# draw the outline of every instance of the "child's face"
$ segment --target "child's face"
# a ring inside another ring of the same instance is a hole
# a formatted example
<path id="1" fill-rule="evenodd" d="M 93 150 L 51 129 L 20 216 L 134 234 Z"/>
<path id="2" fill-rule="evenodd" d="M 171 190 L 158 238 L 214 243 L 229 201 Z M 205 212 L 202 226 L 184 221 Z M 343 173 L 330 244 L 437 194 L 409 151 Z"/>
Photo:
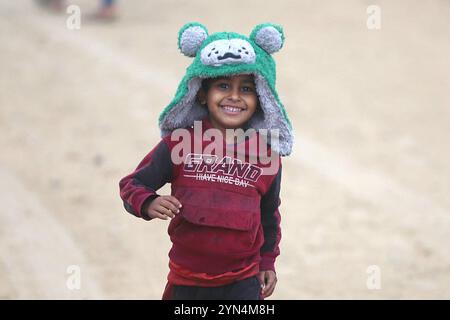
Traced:
<path id="1" fill-rule="evenodd" d="M 206 102 L 209 112 L 209 118 L 214 127 L 221 129 L 234 129 L 241 128 L 252 116 L 256 110 L 258 105 L 258 99 L 255 88 L 254 80 L 252 75 L 235 75 L 228 77 L 223 77 L 211 79 L 209 83 L 209 88 L 206 93 L 202 89 L 199 94 L 199 98 Z"/>

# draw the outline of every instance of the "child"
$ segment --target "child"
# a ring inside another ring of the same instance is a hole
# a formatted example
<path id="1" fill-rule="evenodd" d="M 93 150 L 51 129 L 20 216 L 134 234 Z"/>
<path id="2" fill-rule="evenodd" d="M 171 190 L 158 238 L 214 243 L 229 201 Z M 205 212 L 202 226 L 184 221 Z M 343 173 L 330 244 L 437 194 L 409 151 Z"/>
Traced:
<path id="1" fill-rule="evenodd" d="M 293 140 L 291 124 L 275 90 L 275 64 L 271 54 L 281 49 L 284 39 L 282 27 L 267 23 L 256 26 L 249 37 L 229 32 L 210 34 L 200 23 L 188 23 L 179 31 L 178 44 L 183 54 L 195 58 L 179 86 L 174 99 L 160 116 L 159 122 L 163 138 L 157 146 L 145 156 L 135 171 L 120 181 L 120 194 L 127 211 L 146 220 L 171 218 L 168 230 L 172 244 L 169 254 L 169 275 L 163 299 L 264 299 L 272 294 L 276 285 L 275 260 L 279 254 L 280 228 L 279 199 L 281 179 L 280 156 L 290 155 Z M 159 195 L 155 192 L 167 183 L 171 183 L 171 196 Z M 229 134 L 230 129 L 236 129 L 233 136 Z M 272 135 L 279 140 L 272 141 Z"/>
<path id="2" fill-rule="evenodd" d="M 101 0 L 100 6 L 97 12 L 94 13 L 91 17 L 91 18 L 99 20 L 107 21 L 111 21 L 111 22 L 117 19 L 118 17 L 117 7 L 116 2 L 115 0 Z"/>

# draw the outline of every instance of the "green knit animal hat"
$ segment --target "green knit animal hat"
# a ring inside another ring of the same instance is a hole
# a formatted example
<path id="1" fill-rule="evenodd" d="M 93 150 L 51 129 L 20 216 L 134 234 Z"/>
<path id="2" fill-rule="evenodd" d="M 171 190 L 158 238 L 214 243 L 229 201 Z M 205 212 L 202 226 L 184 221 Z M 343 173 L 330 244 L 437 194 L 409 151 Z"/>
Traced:
<path id="1" fill-rule="evenodd" d="M 249 121 L 249 126 L 255 129 L 279 129 L 279 143 L 272 144 L 272 148 L 282 156 L 286 156 L 291 153 L 293 142 L 292 126 L 283 105 L 280 101 L 275 87 L 276 75 L 276 69 L 275 62 L 271 55 L 282 48 L 284 41 L 283 30 L 281 26 L 269 23 L 260 24 L 254 28 L 249 37 L 232 32 L 222 32 L 209 35 L 207 29 L 202 24 L 194 22 L 185 24 L 180 30 L 178 37 L 178 47 L 184 55 L 195 58 L 179 85 L 173 101 L 164 109 L 159 118 L 159 125 L 163 136 L 178 128 L 184 128 L 192 126 L 196 120 L 200 120 L 208 115 L 207 109 L 200 104 L 196 98 L 203 79 L 240 74 L 253 74 L 255 82 L 256 90 L 260 102 L 261 110 L 255 113 Z"/>

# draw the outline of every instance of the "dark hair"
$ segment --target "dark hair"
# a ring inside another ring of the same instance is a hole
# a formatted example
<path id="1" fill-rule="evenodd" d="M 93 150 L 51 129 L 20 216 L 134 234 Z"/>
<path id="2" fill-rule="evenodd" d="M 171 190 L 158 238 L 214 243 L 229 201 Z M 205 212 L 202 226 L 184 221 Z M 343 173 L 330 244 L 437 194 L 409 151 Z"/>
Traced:
<path id="1" fill-rule="evenodd" d="M 208 92 L 209 88 L 210 88 L 210 84 L 213 78 L 206 78 L 202 80 L 201 84 L 201 88 L 205 93 Z"/>

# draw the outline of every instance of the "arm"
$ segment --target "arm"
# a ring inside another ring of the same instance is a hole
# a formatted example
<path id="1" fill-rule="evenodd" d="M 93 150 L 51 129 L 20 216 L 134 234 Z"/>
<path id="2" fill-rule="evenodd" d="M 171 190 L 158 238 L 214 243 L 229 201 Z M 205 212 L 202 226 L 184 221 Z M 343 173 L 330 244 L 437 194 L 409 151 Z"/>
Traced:
<path id="1" fill-rule="evenodd" d="M 146 220 L 151 220 L 145 210 L 152 201 L 160 196 L 155 192 L 166 183 L 172 181 L 172 164 L 169 147 L 163 139 L 153 150 L 148 153 L 138 166 L 135 171 L 121 179 L 119 183 L 120 195 L 123 201 L 125 209 L 130 213 Z"/>
<path id="2" fill-rule="evenodd" d="M 280 225 L 281 217 L 278 208 L 281 203 L 280 198 L 280 192 L 282 169 L 280 164 L 279 170 L 268 191 L 264 195 L 261 200 L 261 222 L 264 234 L 264 242 L 260 252 L 262 259 L 260 263 L 260 271 L 264 271 L 271 270 L 275 272 L 275 261 L 280 252 L 279 247 L 279 243 L 281 239 L 281 232 Z"/>
<path id="3" fill-rule="evenodd" d="M 276 285 L 277 279 L 274 266 L 276 257 L 280 254 L 279 243 L 281 239 L 281 235 L 280 222 L 281 218 L 278 208 L 281 202 L 279 197 L 281 180 L 281 161 L 279 170 L 270 187 L 266 194 L 262 197 L 260 206 L 261 210 L 261 223 L 263 228 L 264 238 L 264 242 L 260 252 L 262 259 L 260 263 L 260 270 L 258 277 L 262 287 L 261 295 L 263 299 L 272 295 Z"/>

